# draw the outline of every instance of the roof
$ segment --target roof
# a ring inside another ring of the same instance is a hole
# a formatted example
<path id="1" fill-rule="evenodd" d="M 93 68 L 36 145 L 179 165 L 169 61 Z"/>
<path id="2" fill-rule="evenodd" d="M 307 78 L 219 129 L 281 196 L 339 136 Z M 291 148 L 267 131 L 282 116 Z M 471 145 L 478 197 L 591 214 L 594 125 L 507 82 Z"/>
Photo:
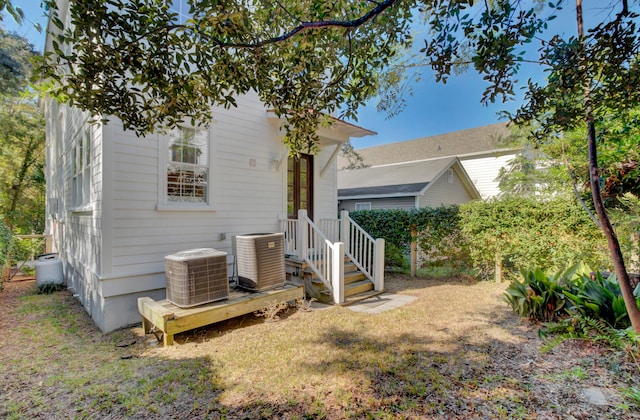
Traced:
<path id="1" fill-rule="evenodd" d="M 362 157 L 365 164 L 373 166 L 401 162 L 407 162 L 426 159 L 457 156 L 462 159 L 468 156 L 513 151 L 514 149 L 505 147 L 506 140 L 511 133 L 505 122 L 489 125 L 427 137 L 359 149 L 356 152 Z M 348 165 L 347 159 L 341 155 L 338 160 L 338 167 L 342 168 Z"/>
<path id="2" fill-rule="evenodd" d="M 423 183 L 403 184 L 367 187 L 338 189 L 339 198 L 361 196 L 393 195 L 414 196 L 419 194 L 429 183 L 424 181 Z"/>
<path id="3" fill-rule="evenodd" d="M 331 126 L 340 129 L 346 133 L 350 137 L 354 137 L 358 138 L 370 135 L 376 135 L 376 132 L 362 127 L 327 114 L 322 113 L 322 115 L 328 117 L 331 122 Z M 268 109 L 267 112 L 270 118 L 278 118 L 273 109 Z"/>
<path id="4" fill-rule="evenodd" d="M 457 165 L 458 172 L 466 176 L 468 188 L 475 189 L 456 156 L 447 158 L 435 159 L 425 161 L 383 165 L 353 170 L 338 171 L 338 199 L 343 199 L 368 197 L 415 196 L 420 195 L 448 169 Z"/>

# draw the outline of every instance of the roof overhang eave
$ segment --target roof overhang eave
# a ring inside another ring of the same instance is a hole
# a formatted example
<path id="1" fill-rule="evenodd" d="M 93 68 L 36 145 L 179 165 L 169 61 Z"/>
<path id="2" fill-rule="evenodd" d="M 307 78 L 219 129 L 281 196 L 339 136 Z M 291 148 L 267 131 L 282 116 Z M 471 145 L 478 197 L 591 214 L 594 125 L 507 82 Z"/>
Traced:
<path id="1" fill-rule="evenodd" d="M 367 136 L 376 135 L 377 132 L 359 126 L 329 115 L 321 114 L 329 118 L 332 122 L 332 126 L 340 130 L 344 133 L 351 138 L 359 138 Z M 274 110 L 270 109 L 266 111 L 269 119 L 278 120 L 281 119 L 276 115 Z M 320 130 L 323 127 L 319 127 Z"/>

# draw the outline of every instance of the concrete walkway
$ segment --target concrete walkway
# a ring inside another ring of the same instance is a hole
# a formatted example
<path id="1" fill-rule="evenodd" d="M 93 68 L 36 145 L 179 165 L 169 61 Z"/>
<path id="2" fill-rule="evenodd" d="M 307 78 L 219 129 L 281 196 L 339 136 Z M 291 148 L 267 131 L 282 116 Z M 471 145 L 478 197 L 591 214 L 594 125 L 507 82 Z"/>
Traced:
<path id="1" fill-rule="evenodd" d="M 413 296 L 402 295 L 387 293 L 383 293 L 383 294 L 369 298 L 345 307 L 353 311 L 371 314 L 378 314 L 390 310 L 398 308 L 415 300 L 417 298 Z"/>

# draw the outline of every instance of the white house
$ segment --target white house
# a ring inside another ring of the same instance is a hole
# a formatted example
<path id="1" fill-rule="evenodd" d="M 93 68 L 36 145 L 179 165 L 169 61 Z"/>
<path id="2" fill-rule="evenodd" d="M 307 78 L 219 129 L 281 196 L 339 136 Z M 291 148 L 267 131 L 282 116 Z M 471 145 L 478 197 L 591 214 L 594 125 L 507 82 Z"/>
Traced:
<path id="1" fill-rule="evenodd" d="M 510 135 L 510 131 L 505 122 L 447 133 L 439 135 L 392 143 L 356 150 L 366 165 L 375 166 L 406 162 L 424 162 L 428 165 L 434 158 L 457 157 L 482 197 L 486 199 L 500 194 L 497 177 L 501 168 L 508 166 L 508 162 L 523 150 L 506 146 L 506 141 Z M 339 169 L 347 166 L 349 161 L 344 157 L 340 157 L 338 164 Z"/>
<path id="2" fill-rule="evenodd" d="M 139 138 L 132 132 L 124 131 L 120 122 L 113 118 L 106 125 L 89 123 L 89 115 L 50 100 L 44 104 L 47 122 L 47 230 L 62 261 L 67 282 L 101 330 L 110 331 L 139 321 L 135 300 L 141 296 L 164 299 L 166 281 L 164 264 L 166 256 L 182 250 L 205 247 L 232 252 L 232 236 L 244 233 L 282 231 L 280 220 L 295 216 L 299 209 L 306 209 L 313 220 L 335 219 L 337 203 L 336 182 L 337 167 L 335 158 L 339 149 L 349 138 L 374 134 L 368 130 L 336 120 L 331 127 L 320 129 L 322 150 L 315 156 L 305 155 L 298 159 L 289 158 L 279 128 L 279 120 L 262 105 L 254 93 L 238 98 L 238 108 L 213 110 L 217 121 L 207 129 L 195 129 L 189 126 L 166 133 Z"/>

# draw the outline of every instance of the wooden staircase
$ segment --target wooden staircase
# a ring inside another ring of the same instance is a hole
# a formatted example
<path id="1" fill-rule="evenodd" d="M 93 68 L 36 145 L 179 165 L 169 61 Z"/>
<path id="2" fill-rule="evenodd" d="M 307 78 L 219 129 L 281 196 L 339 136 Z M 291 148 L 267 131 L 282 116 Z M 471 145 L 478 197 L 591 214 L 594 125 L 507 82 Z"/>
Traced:
<path id="1" fill-rule="evenodd" d="M 344 294 L 345 300 L 343 306 L 352 304 L 373 296 L 379 295 L 383 291 L 375 291 L 373 282 L 366 277 L 348 257 L 345 257 L 344 268 Z M 290 277 L 293 283 L 302 283 L 305 287 L 306 294 L 310 297 L 324 303 L 333 303 L 332 295 L 323 282 L 318 279 L 313 271 L 307 267 L 306 262 L 302 262 L 288 257 L 287 262 L 288 267 L 295 267 L 298 271 L 299 275 Z"/>

